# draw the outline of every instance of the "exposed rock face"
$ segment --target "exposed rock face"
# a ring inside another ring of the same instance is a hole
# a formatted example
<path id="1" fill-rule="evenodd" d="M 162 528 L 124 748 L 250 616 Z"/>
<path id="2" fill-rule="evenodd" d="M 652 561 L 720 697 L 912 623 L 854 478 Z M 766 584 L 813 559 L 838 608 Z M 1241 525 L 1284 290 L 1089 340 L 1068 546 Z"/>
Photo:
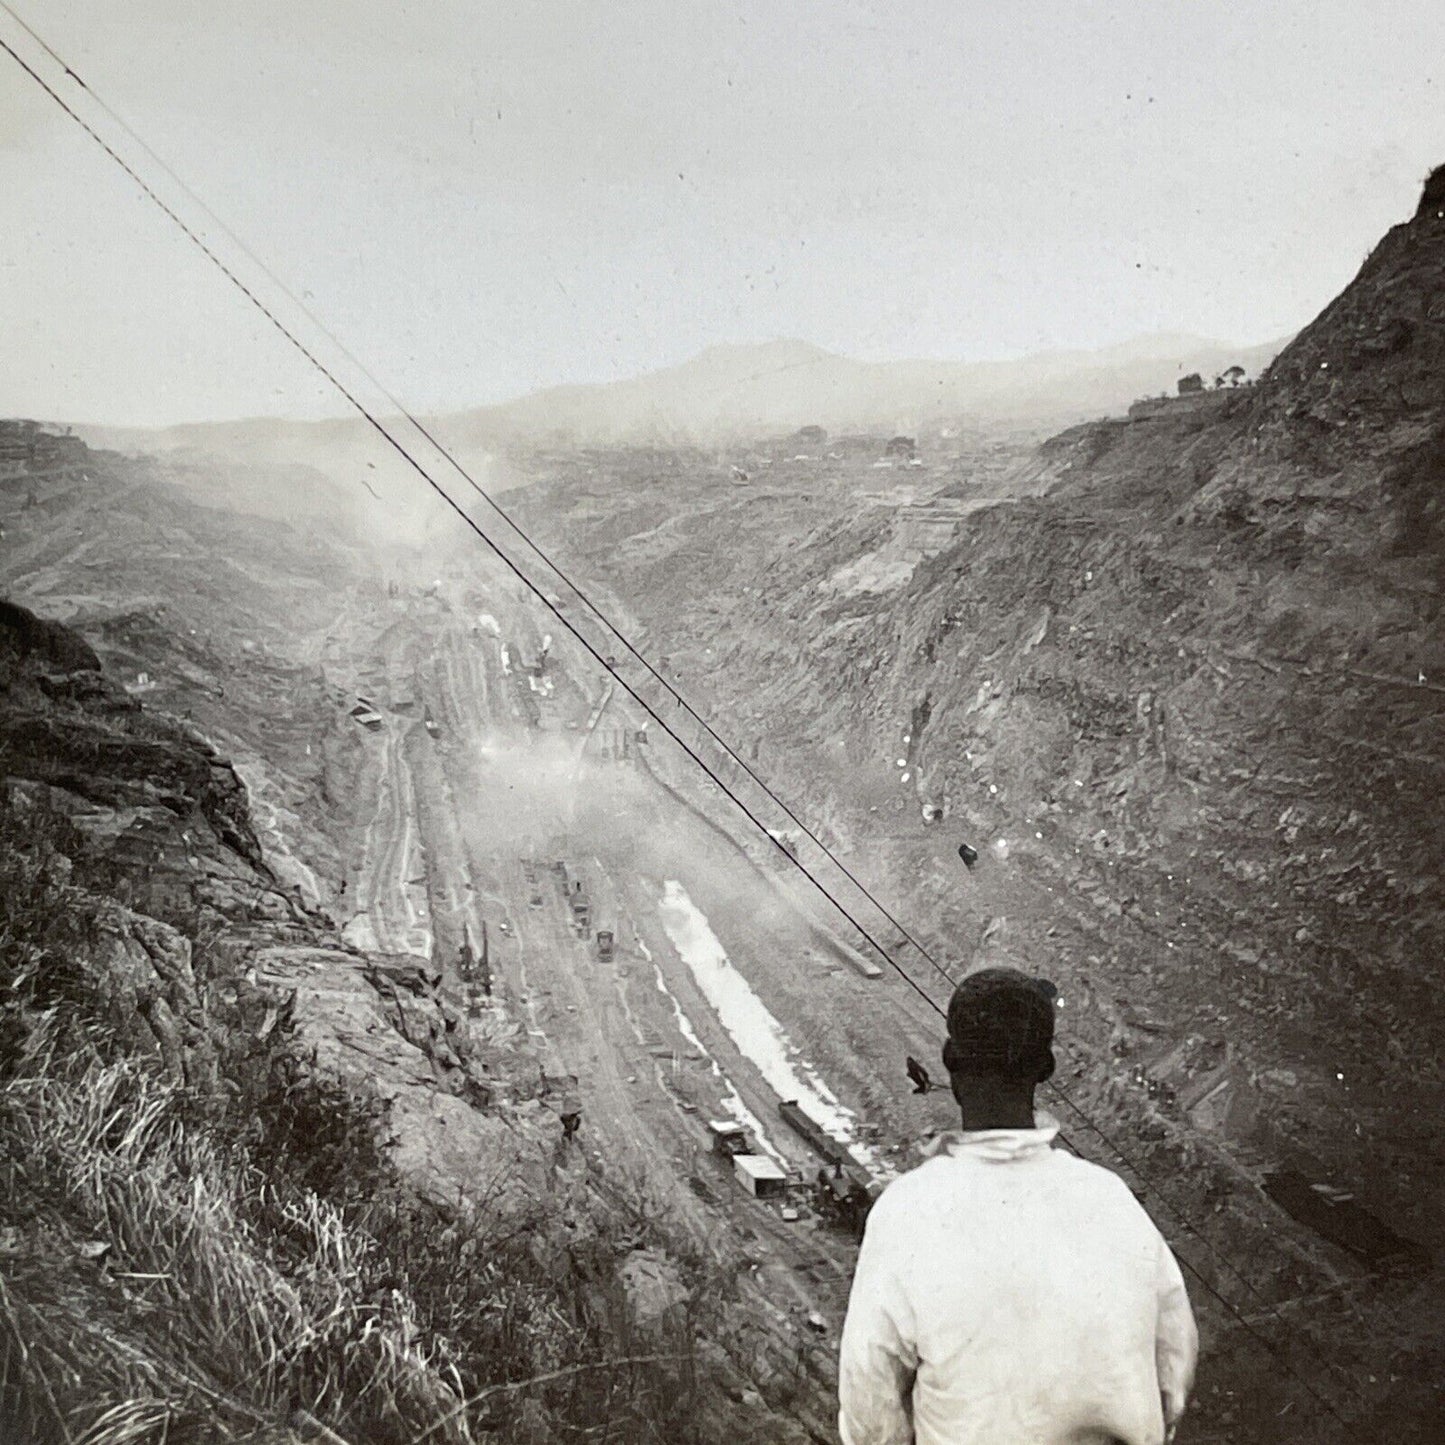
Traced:
<path id="1" fill-rule="evenodd" d="M 518 1212 L 543 1193 L 547 1157 L 543 1143 L 555 1136 L 555 1123 L 535 1102 L 542 1080 L 536 1060 L 488 1042 L 479 1028 L 440 991 L 437 978 L 415 960 L 393 960 L 321 948 L 285 945 L 260 948 L 249 960 L 255 1000 L 246 1010 L 248 1026 L 261 1030 L 282 1020 L 294 1051 L 318 1071 L 353 1090 L 372 1093 L 389 1103 L 393 1162 L 430 1200 L 443 1207 L 484 1204 L 497 1213 Z"/>
<path id="2" fill-rule="evenodd" d="M 396 1167 L 422 1195 L 447 1208 L 485 1201 L 492 1210 L 521 1209 L 541 1195 L 555 1121 L 539 1117 L 540 1069 L 515 1028 L 496 1018 L 468 1018 L 420 961 L 362 954 L 343 947 L 328 923 L 278 888 L 252 828 L 244 786 L 229 763 L 194 729 L 143 708 L 98 672 L 94 653 L 74 631 L 8 604 L 0 619 L 0 649 L 11 661 L 0 682 L 0 731 L 7 803 L 19 818 L 64 820 L 70 848 L 50 865 L 64 874 L 69 902 L 66 936 L 117 1043 L 130 1052 L 156 1055 L 167 1076 L 205 1098 L 222 1086 L 216 1064 L 222 1043 L 234 1049 L 237 1035 L 285 1052 L 319 1077 L 387 1106 L 386 1147 Z M 206 935 L 206 976 L 198 977 L 191 935 Z"/>
<path id="3" fill-rule="evenodd" d="M 27 609 L 7 600 L 0 599 L 0 655 L 9 654 L 20 660 L 32 660 L 48 670 L 64 673 L 83 671 L 100 672 L 100 662 L 93 649 L 79 636 L 59 623 L 39 618 Z"/>
<path id="4" fill-rule="evenodd" d="M 82 799 L 112 813 L 147 814 L 152 820 L 169 815 L 172 836 L 205 834 L 215 848 L 238 855 L 250 870 L 269 877 L 247 810 L 244 787 L 232 768 L 199 734 L 163 714 L 146 713 L 135 699 L 101 675 L 94 651 L 72 630 L 54 622 L 44 622 L 14 604 L 0 602 L 0 652 L 14 659 L 9 676 L 0 683 L 0 738 L 10 775 L 60 789 L 68 799 Z M 64 665 L 73 675 L 56 677 L 55 666 Z"/>
<path id="5" fill-rule="evenodd" d="M 1211 406 L 1077 428 L 1042 447 L 1030 478 L 1047 494 L 980 512 L 952 549 L 923 564 L 893 604 L 844 629 L 824 607 L 805 620 L 812 642 L 803 665 L 735 643 L 719 673 L 749 680 L 749 711 L 762 702 L 779 725 L 785 792 L 806 796 L 809 764 L 840 727 L 859 759 L 879 755 L 910 719 L 912 783 L 982 834 L 1009 838 L 1012 858 L 1055 889 L 1060 902 L 1109 921 L 1086 970 L 1089 1005 L 1070 1020 L 1085 1038 L 1119 1023 L 1117 1000 L 1145 998 L 1167 1018 L 1229 1041 L 1242 1074 L 1262 1079 L 1270 1108 L 1233 1113 L 1270 1149 L 1301 1140 L 1422 1238 L 1438 1229 L 1440 1190 L 1423 1187 L 1417 1141 L 1438 1095 L 1445 1044 L 1431 1000 L 1445 933 L 1445 838 L 1437 821 L 1445 754 L 1445 642 L 1438 626 L 1445 567 L 1440 505 L 1445 474 L 1445 217 L 1429 204 L 1386 236 L 1349 288 L 1285 351 L 1256 388 L 1211 395 Z M 779 615 L 797 607 L 799 577 L 764 590 L 761 605 Z M 867 716 L 828 709 L 835 678 Z M 1193 1091 L 1197 1070 L 1171 1054 L 1181 1088 Z M 1146 1035 L 1122 1025 L 1138 1055 L 1155 1051 Z M 901 861 L 893 897 L 917 889 Z M 946 896 L 927 903 L 965 928 Z"/>
<path id="6" fill-rule="evenodd" d="M 114 905 L 97 910 L 92 925 L 94 940 L 88 955 L 108 1004 L 108 1021 L 118 1037 L 134 1046 L 142 1043 L 141 1032 L 148 1034 L 171 1079 L 207 1095 L 217 1087 L 216 1049 L 207 1012 L 192 966 L 192 942 L 169 924 Z"/>
<path id="7" fill-rule="evenodd" d="M 1391 229 L 1365 262 L 1355 280 L 1269 367 L 1260 390 L 1256 418 L 1265 458 L 1291 461 L 1309 477 L 1335 473 L 1364 487 L 1377 478 L 1362 472 L 1387 453 L 1402 453 L 1437 432 L 1438 410 L 1445 398 L 1445 205 L 1429 202 L 1430 188 L 1441 188 L 1441 170 L 1433 174 L 1414 218 Z"/>
<path id="8" fill-rule="evenodd" d="M 0 723 L 15 771 L 110 807 L 164 807 L 182 821 L 195 821 L 198 813 L 219 842 L 262 872 L 267 871 L 247 813 L 244 790 L 233 769 L 200 740 L 182 733 L 168 720 L 152 715 L 142 719 L 138 709 L 117 707 L 111 730 L 95 728 L 93 707 L 70 713 L 16 711 Z"/>

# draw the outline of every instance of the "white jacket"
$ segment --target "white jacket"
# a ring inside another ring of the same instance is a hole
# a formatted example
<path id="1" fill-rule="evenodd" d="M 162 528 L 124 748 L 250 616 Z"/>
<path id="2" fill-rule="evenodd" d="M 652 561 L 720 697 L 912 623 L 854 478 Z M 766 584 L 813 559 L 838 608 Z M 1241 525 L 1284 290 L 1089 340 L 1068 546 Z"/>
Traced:
<path id="1" fill-rule="evenodd" d="M 1183 1410 L 1197 1358 L 1197 1331 L 1177 1262 L 1156 1227 L 1118 1175 L 1050 1147 L 1059 1124 L 1041 1113 L 1033 1130 L 956 1131 L 936 1139 L 925 1163 L 890 1184 L 870 1211 L 840 1346 L 840 1430 L 844 1445 L 1158 1445 Z"/>

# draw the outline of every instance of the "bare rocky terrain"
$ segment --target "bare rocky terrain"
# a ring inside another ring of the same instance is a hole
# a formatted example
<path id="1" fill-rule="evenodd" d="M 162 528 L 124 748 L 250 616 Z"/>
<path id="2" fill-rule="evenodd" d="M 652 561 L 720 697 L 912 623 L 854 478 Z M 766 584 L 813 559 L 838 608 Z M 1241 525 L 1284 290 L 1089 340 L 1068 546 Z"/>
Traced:
<path id="1" fill-rule="evenodd" d="M 1442 1035 L 1432 1004 L 1442 937 L 1441 462 L 1445 455 L 1445 199 L 1438 176 L 1344 294 L 1251 385 L 1146 405 L 1044 442 L 976 426 L 899 438 L 808 431 L 707 448 L 519 442 L 497 464 L 509 510 L 566 570 L 556 576 L 508 540 L 556 612 L 486 560 L 458 527 L 377 541 L 339 482 L 270 463 L 132 459 L 14 423 L 0 434 L 0 738 L 5 780 L 0 1242 L 5 1409 L 39 1439 L 461 1439 L 828 1440 L 832 1357 L 854 1247 L 805 1187 L 819 1159 L 778 1121 L 778 1099 L 805 1090 L 862 1167 L 885 1179 L 950 1111 L 909 1091 L 904 1055 L 936 1061 L 939 1019 L 722 793 L 722 781 L 781 833 L 927 995 L 985 958 L 1049 973 L 1063 992 L 1065 1052 L 1053 1098 L 1070 1146 L 1125 1173 L 1187 1263 L 1206 1338 L 1198 1397 L 1181 1442 L 1439 1438 Z M 796 1183 L 786 1204 L 752 1199 L 708 1151 L 706 1118 L 743 1120 Z M 701 730 L 702 716 L 892 914 L 886 917 Z M 594 618 L 568 578 L 623 628 L 661 682 Z M 711 781 L 665 735 L 669 728 L 710 761 Z M 569 1143 L 557 1117 L 580 1102 L 583 1127 Z M 592 916 L 573 928 L 579 884 Z"/>
<path id="2" fill-rule="evenodd" d="M 1072 1110 L 1075 1103 L 1140 1167 L 1128 1170 L 1186 1258 L 1347 1414 L 1429 1436 L 1438 1423 L 1434 1248 L 1441 1220 L 1441 1033 L 1433 1005 L 1442 939 L 1440 566 L 1440 450 L 1445 399 L 1440 303 L 1445 243 L 1437 176 L 1412 220 L 1389 233 L 1350 288 L 1249 388 L 1212 392 L 1068 431 L 998 470 L 925 442 L 907 496 L 890 497 L 875 481 L 898 473 L 839 455 L 793 461 L 780 442 L 763 486 L 730 488 L 715 467 L 678 476 L 637 453 L 606 453 L 556 467 L 515 502 L 569 572 L 600 580 L 675 685 L 861 875 L 947 972 L 987 955 L 1047 970 L 1064 989 L 1076 1077 L 1058 1111 L 1084 1150 L 1119 1168 L 1121 1155 Z M 1216 1370 L 1227 1359 L 1234 1397 L 1278 1389 L 1276 1411 L 1315 1410 L 1295 1439 L 1324 1438 L 1329 1412 L 1271 1365 L 1224 1308 L 1203 1296 Z M 941 996 L 947 985 L 902 938 L 895 956 Z M 958 863 L 960 840 L 984 854 L 973 874 Z"/>

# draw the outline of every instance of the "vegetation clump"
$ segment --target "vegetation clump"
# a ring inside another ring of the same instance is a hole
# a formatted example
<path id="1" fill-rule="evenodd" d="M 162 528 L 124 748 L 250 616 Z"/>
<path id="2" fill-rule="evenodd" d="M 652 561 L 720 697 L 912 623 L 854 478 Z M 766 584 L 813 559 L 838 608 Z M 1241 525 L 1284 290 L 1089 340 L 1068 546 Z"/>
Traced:
<path id="1" fill-rule="evenodd" d="M 669 1239 L 653 1205 L 627 1184 L 598 1176 L 561 1183 L 522 1220 L 440 1208 L 415 1197 L 388 1162 L 388 1106 L 315 1074 L 292 1050 L 284 1023 L 259 1038 L 223 1024 L 224 967 L 201 947 L 195 956 L 209 1037 L 189 1043 L 215 1067 L 187 1072 L 137 1031 L 117 1025 L 103 939 L 114 901 L 81 887 L 83 843 L 65 820 L 23 801 L 8 784 L 0 796 L 0 1436 L 8 1442 L 288 1441 L 379 1442 L 588 1439 L 703 1442 L 724 1436 L 716 1386 L 698 1371 L 696 1339 L 712 1331 L 724 1291 L 702 1287 L 703 1264 Z M 629 1313 L 618 1256 L 636 1248 L 666 1256 L 683 1285 L 680 1304 L 642 1326 Z"/>

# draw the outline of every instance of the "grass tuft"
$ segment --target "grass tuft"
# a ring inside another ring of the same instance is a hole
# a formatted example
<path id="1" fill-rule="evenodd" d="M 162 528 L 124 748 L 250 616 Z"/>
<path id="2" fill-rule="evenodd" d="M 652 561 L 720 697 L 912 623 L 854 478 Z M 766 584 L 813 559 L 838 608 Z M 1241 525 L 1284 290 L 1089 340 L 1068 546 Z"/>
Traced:
<path id="1" fill-rule="evenodd" d="M 415 1197 L 389 1168 L 387 1109 L 312 1076 L 275 1031 L 263 1048 L 211 1027 L 224 1087 L 204 1098 L 157 1052 L 113 1031 L 112 998 L 90 950 L 95 914 L 111 905 L 71 883 L 63 828 L 32 810 L 19 828 L 13 804 L 0 797 L 0 1440 L 18 1445 L 188 1445 L 192 1442 L 469 1445 L 480 1438 L 536 1442 L 567 1439 L 677 1445 L 749 1438 L 728 1423 L 717 1381 L 698 1369 L 695 1342 L 719 1329 L 728 1289 L 671 1240 L 655 1206 L 632 1185 L 591 1174 L 562 1178 L 522 1221 L 477 1207 L 445 1212 Z M 616 1266 L 635 1247 L 669 1259 L 687 1299 L 644 1328 L 633 1321 Z"/>

